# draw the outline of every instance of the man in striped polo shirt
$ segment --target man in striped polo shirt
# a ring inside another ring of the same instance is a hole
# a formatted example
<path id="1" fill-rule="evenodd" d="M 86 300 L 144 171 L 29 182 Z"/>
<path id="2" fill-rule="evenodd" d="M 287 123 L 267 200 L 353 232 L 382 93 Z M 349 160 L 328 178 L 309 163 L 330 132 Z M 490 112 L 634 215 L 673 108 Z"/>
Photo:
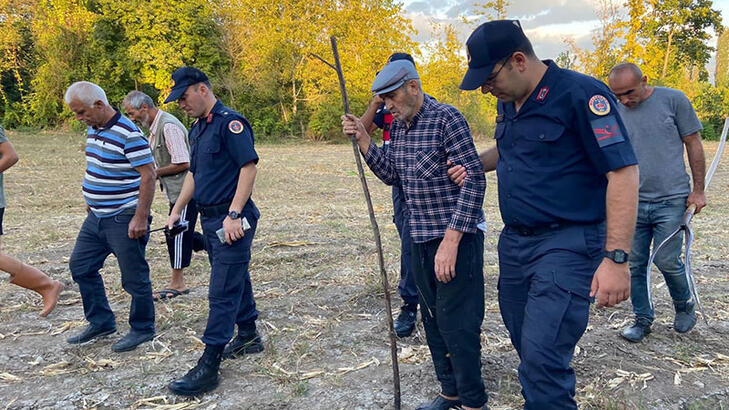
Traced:
<path id="1" fill-rule="evenodd" d="M 106 297 L 103 280 L 99 272 L 107 256 L 113 252 L 120 266 L 122 287 L 132 296 L 129 318 L 130 332 L 113 345 L 112 349 L 117 352 L 133 350 L 140 344 L 154 338 L 154 308 L 148 264 L 145 259 L 145 250 L 149 235 L 150 207 L 154 192 L 155 174 L 152 155 L 146 140 L 134 123 L 109 105 L 104 91 L 96 84 L 83 81 L 72 84 L 65 93 L 65 101 L 78 120 L 87 124 L 86 160 L 87 166 L 83 184 L 83 192 L 87 205 L 88 215 L 82 226 L 70 259 L 70 268 L 73 280 L 79 285 L 85 316 L 90 324 L 80 333 L 67 339 L 70 344 L 84 343 L 116 331 L 115 318 Z"/>

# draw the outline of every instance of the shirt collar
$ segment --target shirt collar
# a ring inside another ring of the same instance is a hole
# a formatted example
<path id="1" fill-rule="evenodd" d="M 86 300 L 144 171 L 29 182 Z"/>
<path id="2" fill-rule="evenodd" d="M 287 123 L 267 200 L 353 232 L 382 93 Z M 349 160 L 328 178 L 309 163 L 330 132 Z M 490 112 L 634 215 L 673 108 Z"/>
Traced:
<path id="1" fill-rule="evenodd" d="M 162 110 L 158 108 L 157 113 L 152 123 L 151 123 L 149 131 L 150 135 L 154 133 L 154 131 L 156 128 L 162 113 Z"/>
<path id="2" fill-rule="evenodd" d="M 113 117 L 106 123 L 101 127 L 97 128 L 94 129 L 98 131 L 111 128 L 112 126 L 118 122 L 121 117 L 121 113 L 118 109 L 114 108 L 115 113 Z"/>
<path id="3" fill-rule="evenodd" d="M 424 97 L 423 102 L 420 108 L 413 118 L 408 129 L 412 129 L 417 123 L 419 119 L 423 117 L 427 111 L 428 111 L 435 105 L 436 101 L 434 98 L 424 93 Z"/>
<path id="4" fill-rule="evenodd" d="M 558 78 L 559 74 L 562 70 L 553 60 L 542 60 L 543 63 L 547 65 L 547 69 L 545 73 L 537 86 L 528 99 L 537 103 L 544 104 L 548 98 L 550 90 Z"/>

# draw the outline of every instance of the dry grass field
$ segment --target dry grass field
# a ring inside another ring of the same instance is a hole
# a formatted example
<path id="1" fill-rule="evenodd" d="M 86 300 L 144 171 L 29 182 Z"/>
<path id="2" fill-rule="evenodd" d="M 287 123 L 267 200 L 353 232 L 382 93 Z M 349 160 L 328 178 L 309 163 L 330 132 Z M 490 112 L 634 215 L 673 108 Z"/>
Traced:
<path id="1" fill-rule="evenodd" d="M 3 249 L 66 283 L 61 303 L 47 319 L 38 318 L 40 297 L 8 283 L 0 272 L 0 409 L 42 408 L 229 409 L 392 409 L 392 376 L 383 297 L 371 229 L 350 145 L 260 145 L 258 149 L 261 160 L 253 198 L 263 213 L 253 247 L 251 272 L 266 352 L 223 363 L 221 386 L 212 393 L 189 401 L 168 393 L 166 385 L 192 367 L 202 351 L 201 337 L 207 318 L 208 263 L 206 254 L 196 254 L 185 276 L 192 293 L 157 305 L 157 339 L 131 352 L 118 354 L 110 351 L 119 334 L 83 346 L 69 345 L 64 340 L 85 325 L 77 286 L 71 281 L 68 259 L 85 212 L 80 186 L 84 170 L 83 135 L 53 132 L 36 134 L 12 132 L 8 133 L 22 160 L 5 175 L 8 203 L 4 224 Z M 672 309 L 666 289 L 655 269 L 653 280 L 657 317 L 652 334 L 642 344 L 628 344 L 617 335 L 633 316 L 628 302 L 615 309 L 592 309 L 590 326 L 578 346 L 573 365 L 578 375 L 577 399 L 583 409 L 729 409 L 729 161 L 724 160 L 708 192 L 709 206 L 693 220 L 695 272 L 710 326 L 700 322 L 692 332 L 681 336 L 672 330 Z M 488 221 L 485 256 L 486 312 L 482 335 L 482 361 L 490 409 L 519 409 L 522 403 L 516 369 L 518 361 L 500 317 L 496 297 L 497 264 L 496 241 L 501 224 L 497 206 L 495 176 L 491 174 L 484 206 Z M 399 340 L 403 408 L 411 409 L 439 392 L 421 324 L 413 337 Z M 399 271 L 399 244 L 392 217 L 389 189 L 367 173 L 383 240 L 390 281 L 395 289 Z M 129 296 L 121 289 L 116 261 L 110 256 L 102 272 L 121 335 L 127 332 Z M 155 289 L 166 285 L 170 271 L 162 233 L 154 233 L 147 248 Z M 163 226 L 168 208 L 158 190 L 153 206 L 153 227 Z M 717 143 L 706 143 L 707 157 L 712 158 Z M 393 308 L 399 305 L 399 296 L 393 294 Z"/>

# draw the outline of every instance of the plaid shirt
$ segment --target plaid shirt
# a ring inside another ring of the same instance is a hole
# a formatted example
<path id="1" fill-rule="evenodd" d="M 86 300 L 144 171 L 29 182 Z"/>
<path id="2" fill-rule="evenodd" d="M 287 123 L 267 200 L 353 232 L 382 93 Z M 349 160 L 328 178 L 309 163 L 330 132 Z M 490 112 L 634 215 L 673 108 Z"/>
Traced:
<path id="1" fill-rule="evenodd" d="M 417 244 L 444 237 L 447 228 L 467 233 L 475 233 L 483 219 L 482 207 L 486 185 L 485 175 L 466 121 L 460 112 L 454 107 L 440 103 L 426 94 L 423 104 L 411 122 L 409 127 L 398 119 L 393 122 L 391 130 L 391 144 L 386 153 L 371 142 L 365 161 L 378 178 L 389 185 L 402 184 L 410 213 L 411 236 Z M 447 159 L 466 168 L 467 174 L 463 187 L 459 188 L 447 177 Z"/>

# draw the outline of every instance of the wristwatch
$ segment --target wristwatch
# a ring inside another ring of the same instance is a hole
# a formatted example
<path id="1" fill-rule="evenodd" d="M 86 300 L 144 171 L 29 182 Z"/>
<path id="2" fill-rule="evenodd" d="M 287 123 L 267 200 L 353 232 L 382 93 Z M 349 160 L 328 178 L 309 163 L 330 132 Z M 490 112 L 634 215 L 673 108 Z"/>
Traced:
<path id="1" fill-rule="evenodd" d="M 233 220 L 241 218 L 241 214 L 240 214 L 234 210 L 232 210 L 227 214 L 230 219 Z"/>
<path id="2" fill-rule="evenodd" d="M 614 262 L 618 264 L 622 264 L 627 262 L 629 258 L 629 253 L 621 249 L 617 249 L 610 251 L 604 250 L 604 256 L 610 259 Z"/>

